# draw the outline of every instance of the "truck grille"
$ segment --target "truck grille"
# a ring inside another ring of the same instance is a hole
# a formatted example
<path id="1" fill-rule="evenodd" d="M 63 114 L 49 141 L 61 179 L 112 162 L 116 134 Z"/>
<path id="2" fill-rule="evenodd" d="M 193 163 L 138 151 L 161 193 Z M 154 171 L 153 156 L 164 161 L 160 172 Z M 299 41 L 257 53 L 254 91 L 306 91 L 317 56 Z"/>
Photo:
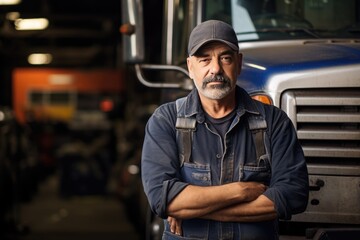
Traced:
<path id="1" fill-rule="evenodd" d="M 308 207 L 305 212 L 293 216 L 292 221 L 301 222 L 331 223 L 350 224 L 360 224 L 360 208 L 357 208 L 360 200 L 360 94 L 360 88 L 354 88 L 352 89 L 302 90 L 288 90 L 282 95 L 281 102 L 281 107 L 289 116 L 296 128 L 299 140 L 303 148 L 307 163 L 310 187 Z"/>
<path id="2" fill-rule="evenodd" d="M 282 96 L 281 107 L 289 116 L 296 128 L 299 140 L 303 148 L 308 163 L 332 165 L 330 164 L 341 164 L 342 168 L 347 165 L 359 165 L 360 161 L 360 88 L 352 89 L 308 90 L 290 90 L 285 92 Z"/>

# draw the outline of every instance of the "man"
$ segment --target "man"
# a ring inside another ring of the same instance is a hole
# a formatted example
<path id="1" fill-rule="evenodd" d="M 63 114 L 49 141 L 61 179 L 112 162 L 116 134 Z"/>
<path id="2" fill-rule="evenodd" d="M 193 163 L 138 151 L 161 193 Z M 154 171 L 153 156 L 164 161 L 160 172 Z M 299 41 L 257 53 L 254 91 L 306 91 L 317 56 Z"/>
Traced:
<path id="1" fill-rule="evenodd" d="M 153 114 L 147 123 L 142 156 L 142 177 L 144 189 L 152 209 L 158 215 L 166 220 L 163 239 L 278 239 L 277 223 L 278 219 L 290 219 L 291 215 L 305 210 L 308 198 L 308 178 L 306 165 L 303 153 L 292 124 L 286 114 L 274 106 L 266 105 L 251 99 L 245 91 L 236 85 L 237 76 L 241 73 L 242 56 L 239 52 L 238 41 L 235 33 L 231 26 L 221 21 L 209 20 L 194 28 L 189 38 L 187 67 L 196 87 L 181 103 L 172 102 L 160 106 Z M 196 126 L 191 136 L 191 147 L 184 151 L 191 151 L 190 159 L 183 159 L 181 146 L 186 144 L 176 128 L 176 123 L 179 116 L 186 119 L 195 119 Z M 254 140 L 255 132 L 264 133 L 266 152 L 258 158 L 259 141 Z M 263 126 L 256 130 L 252 131 L 254 126 Z"/>

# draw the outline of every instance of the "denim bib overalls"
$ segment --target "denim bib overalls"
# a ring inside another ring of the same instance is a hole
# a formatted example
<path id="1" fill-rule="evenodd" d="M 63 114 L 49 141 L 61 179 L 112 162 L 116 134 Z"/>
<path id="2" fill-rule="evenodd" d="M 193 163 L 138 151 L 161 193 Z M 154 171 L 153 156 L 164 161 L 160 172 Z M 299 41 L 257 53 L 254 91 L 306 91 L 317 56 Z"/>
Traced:
<path id="1" fill-rule="evenodd" d="M 206 134 L 217 134 L 213 132 L 206 126 L 197 128 L 197 121 L 200 121 L 194 117 L 185 116 L 183 105 L 187 98 L 177 99 L 177 121 L 176 125 L 177 131 L 177 140 L 179 151 L 179 159 L 181 167 L 181 175 L 184 182 L 199 186 L 208 186 L 229 183 L 235 180 L 240 181 L 254 181 L 269 184 L 271 176 L 271 168 L 270 157 L 266 148 L 268 147 L 265 131 L 267 126 L 265 120 L 261 114 L 247 114 L 245 118 L 247 122 L 246 127 L 241 131 L 249 131 L 248 140 L 252 141 L 255 146 L 255 156 L 252 160 L 246 159 L 247 154 L 240 154 L 238 162 L 234 160 L 234 154 L 235 150 L 238 146 L 230 141 L 233 132 L 240 121 L 240 117 L 245 116 L 244 112 L 238 113 L 230 127 L 225 138 L 225 148 L 222 156 L 217 156 L 218 163 L 209 162 L 196 154 L 196 149 L 197 145 L 193 145 L 198 136 L 206 136 Z M 166 220 L 164 221 L 165 225 L 165 230 L 163 239 L 249 239 L 278 239 L 276 231 L 276 221 L 263 222 L 259 223 L 233 223 L 219 222 L 200 219 L 191 219 L 182 221 L 183 236 L 178 236 L 169 232 L 169 226 Z M 215 177 L 211 168 L 217 164 L 221 164 L 221 172 Z M 206 139 L 203 139 L 202 145 L 206 145 Z M 246 139 L 240 144 L 246 144 Z M 212 145 L 207 147 L 211 149 Z"/>

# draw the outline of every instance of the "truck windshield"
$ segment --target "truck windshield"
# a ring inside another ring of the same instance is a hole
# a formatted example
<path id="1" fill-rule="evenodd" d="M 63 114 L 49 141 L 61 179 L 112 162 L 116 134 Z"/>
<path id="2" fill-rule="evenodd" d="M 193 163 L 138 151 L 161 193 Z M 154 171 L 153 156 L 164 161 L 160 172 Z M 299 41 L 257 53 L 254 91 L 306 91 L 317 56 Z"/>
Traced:
<path id="1" fill-rule="evenodd" d="M 206 0 L 204 6 L 204 20 L 211 19 L 218 19 L 232 24 L 238 35 L 239 42 L 248 41 L 278 40 L 295 39 L 334 38 L 356 38 L 360 36 L 360 26 L 359 22 L 360 12 L 360 1 L 356 0 L 252 0 L 233 0 L 229 1 L 215 0 Z"/>

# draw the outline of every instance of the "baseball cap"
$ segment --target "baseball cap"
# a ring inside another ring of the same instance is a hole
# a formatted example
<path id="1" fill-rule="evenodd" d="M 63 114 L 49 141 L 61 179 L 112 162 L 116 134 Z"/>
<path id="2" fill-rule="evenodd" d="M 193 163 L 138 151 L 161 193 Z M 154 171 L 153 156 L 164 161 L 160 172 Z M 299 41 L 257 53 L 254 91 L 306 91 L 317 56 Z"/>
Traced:
<path id="1" fill-rule="evenodd" d="M 233 28 L 228 24 L 224 22 L 216 20 L 208 20 L 196 26 L 192 31 L 189 38 L 188 49 L 188 53 L 190 57 L 195 54 L 197 50 L 205 44 L 211 42 L 217 41 L 222 42 L 226 44 L 235 51 L 239 51 L 238 40 L 235 32 Z"/>

